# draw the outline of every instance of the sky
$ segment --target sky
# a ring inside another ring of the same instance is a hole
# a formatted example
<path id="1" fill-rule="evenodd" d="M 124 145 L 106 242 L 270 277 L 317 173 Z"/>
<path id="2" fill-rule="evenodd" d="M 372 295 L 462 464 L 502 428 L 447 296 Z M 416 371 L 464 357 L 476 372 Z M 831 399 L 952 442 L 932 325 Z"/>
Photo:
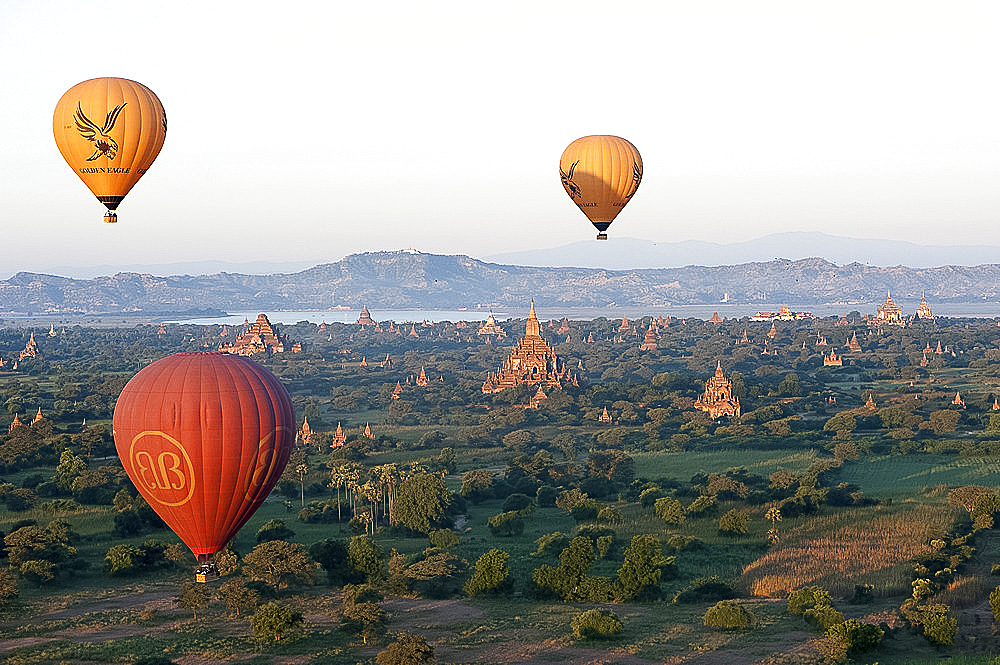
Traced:
<path id="1" fill-rule="evenodd" d="M 585 134 L 616 134 L 633 142 L 644 158 L 643 184 L 608 233 L 660 242 L 688 240 L 743 241 L 782 231 L 818 231 L 861 238 L 897 238 L 924 244 L 993 244 L 1000 211 L 1000 39 L 1000 2 L 741 0 L 422 2 L 137 2 L 5 0 L 0 5 L 0 185 L 4 234 L 0 280 L 19 270 L 43 271 L 54 266 L 132 265 L 214 260 L 237 262 L 335 261 L 354 252 L 402 249 L 473 256 L 558 246 L 594 237 L 595 231 L 561 188 L 557 160 L 567 144 Z M 63 161 L 52 138 L 52 111 L 61 94 L 78 82 L 100 76 L 130 77 L 157 92 L 170 122 L 165 144 L 155 163 L 118 209 L 119 224 L 102 224 L 103 208 Z"/>

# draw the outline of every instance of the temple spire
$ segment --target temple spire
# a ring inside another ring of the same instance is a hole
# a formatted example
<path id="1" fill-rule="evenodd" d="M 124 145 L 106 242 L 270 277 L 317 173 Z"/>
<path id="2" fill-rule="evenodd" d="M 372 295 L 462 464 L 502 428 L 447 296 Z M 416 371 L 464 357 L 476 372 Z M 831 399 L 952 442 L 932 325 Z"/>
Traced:
<path id="1" fill-rule="evenodd" d="M 529 315 L 526 325 L 526 336 L 533 337 L 540 337 L 540 326 L 535 313 L 533 298 L 531 301 Z"/>

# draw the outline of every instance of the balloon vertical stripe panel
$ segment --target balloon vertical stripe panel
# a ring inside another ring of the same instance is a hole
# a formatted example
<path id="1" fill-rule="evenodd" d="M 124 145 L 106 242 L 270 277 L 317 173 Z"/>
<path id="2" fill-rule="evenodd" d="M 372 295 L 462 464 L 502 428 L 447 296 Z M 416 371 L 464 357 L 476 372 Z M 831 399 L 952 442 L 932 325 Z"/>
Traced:
<path id="1" fill-rule="evenodd" d="M 130 379 L 118 400 L 114 416 L 114 438 L 121 462 L 141 495 L 202 561 L 224 547 L 260 506 L 281 475 L 294 443 L 295 417 L 290 398 L 281 383 L 263 367 L 246 358 L 220 353 L 181 353 L 154 362 Z"/>

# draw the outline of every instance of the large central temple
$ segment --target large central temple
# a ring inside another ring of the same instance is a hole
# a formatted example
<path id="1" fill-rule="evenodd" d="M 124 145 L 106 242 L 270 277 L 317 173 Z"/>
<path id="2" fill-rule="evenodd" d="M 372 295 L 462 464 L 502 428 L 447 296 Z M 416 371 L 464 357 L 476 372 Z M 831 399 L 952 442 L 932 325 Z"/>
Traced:
<path id="1" fill-rule="evenodd" d="M 535 313 L 534 305 L 532 300 L 526 327 L 525 336 L 520 340 L 502 366 L 495 373 L 491 373 L 482 386 L 482 393 L 487 394 L 495 393 L 522 384 L 561 387 L 565 381 L 572 381 L 569 371 L 557 357 L 553 350 L 540 334 L 540 325 Z"/>

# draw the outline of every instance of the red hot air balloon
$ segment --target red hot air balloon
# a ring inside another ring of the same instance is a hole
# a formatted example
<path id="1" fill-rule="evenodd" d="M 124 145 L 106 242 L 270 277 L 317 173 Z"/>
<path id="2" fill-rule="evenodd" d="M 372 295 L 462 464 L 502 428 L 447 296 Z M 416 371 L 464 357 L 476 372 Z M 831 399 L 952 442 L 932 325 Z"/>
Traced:
<path id="1" fill-rule="evenodd" d="M 213 352 L 209 353 L 179 353 L 154 362 L 140 371 L 127 383 L 117 402 L 113 419 L 114 438 L 120 460 L 140 494 L 203 563 L 226 545 L 259 507 L 281 475 L 294 444 L 295 418 L 290 397 L 277 378 L 261 365 L 240 356 Z"/>

